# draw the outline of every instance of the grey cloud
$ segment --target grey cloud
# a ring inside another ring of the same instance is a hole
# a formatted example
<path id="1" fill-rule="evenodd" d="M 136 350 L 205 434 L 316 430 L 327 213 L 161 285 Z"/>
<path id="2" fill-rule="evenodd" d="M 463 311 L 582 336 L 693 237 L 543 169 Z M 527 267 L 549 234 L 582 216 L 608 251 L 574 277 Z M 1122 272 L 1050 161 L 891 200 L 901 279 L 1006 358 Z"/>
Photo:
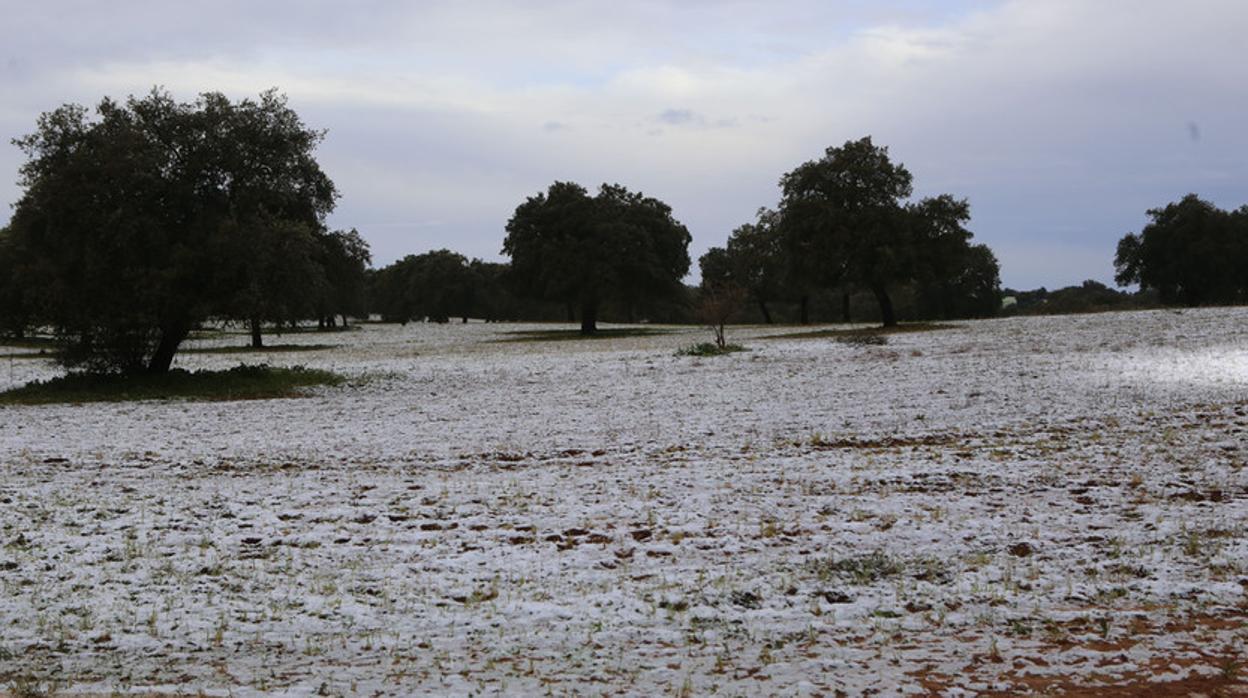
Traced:
<path id="1" fill-rule="evenodd" d="M 669 108 L 657 115 L 656 119 L 661 122 L 672 125 L 683 125 L 703 122 L 703 118 L 688 109 L 675 109 Z"/>
<path id="2" fill-rule="evenodd" d="M 55 6 L 16 2 L 0 25 L 5 69 L 0 77 L 0 200 L 16 201 L 20 153 L 4 142 L 33 130 L 37 114 L 68 101 L 93 105 L 105 94 L 141 93 L 161 81 L 182 99 L 215 88 L 240 96 L 273 84 L 284 90 L 309 125 L 330 130 L 318 157 L 344 193 L 334 225 L 361 225 L 381 264 L 405 253 L 450 246 L 478 256 L 497 255 L 506 218 L 520 201 L 557 179 L 618 182 L 666 200 L 694 234 L 694 258 L 778 197 L 778 176 L 830 146 L 868 133 L 913 171 L 918 195 L 948 192 L 971 199 L 975 236 L 999 250 L 1005 283 L 1019 288 L 1109 279 L 1116 238 L 1143 225 L 1144 211 L 1195 190 L 1225 208 L 1242 206 L 1248 173 L 1248 96 L 1237 28 L 1248 25 L 1248 4 L 1233 0 L 1139 0 L 1129 5 L 1072 0 L 839 3 L 805 0 L 769 4 L 650 0 L 612 5 L 556 0 L 529 3 L 372 0 L 345 11 L 340 3 L 226 0 L 212 4 L 66 1 Z"/>
<path id="3" fill-rule="evenodd" d="M 669 108 L 656 115 L 655 120 L 666 125 L 702 128 L 733 128 L 739 125 L 739 119 L 732 117 L 709 119 L 704 115 L 688 109 L 679 109 Z"/>

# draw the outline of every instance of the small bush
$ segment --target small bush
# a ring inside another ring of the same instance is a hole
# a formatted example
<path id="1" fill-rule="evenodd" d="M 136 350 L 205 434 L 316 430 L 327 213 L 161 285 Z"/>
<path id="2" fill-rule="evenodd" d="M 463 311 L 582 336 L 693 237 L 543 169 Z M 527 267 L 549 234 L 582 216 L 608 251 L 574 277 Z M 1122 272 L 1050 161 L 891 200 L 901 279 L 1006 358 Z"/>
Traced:
<path id="1" fill-rule="evenodd" d="M 745 347 L 735 344 L 727 344 L 721 346 L 713 342 L 704 342 L 679 349 L 676 353 L 677 356 L 688 356 L 705 357 L 718 356 L 737 352 L 748 351 Z"/>
<path id="2" fill-rule="evenodd" d="M 299 389 L 319 385 L 338 385 L 344 381 L 343 377 L 328 371 L 301 367 L 283 368 L 263 365 L 254 366 L 242 365 L 223 371 L 190 371 L 176 369 L 164 374 L 96 374 L 76 373 L 30 384 L 0 393 L 0 404 L 37 404 L 168 399 L 217 400 L 263 399 L 296 397 L 302 394 Z"/>

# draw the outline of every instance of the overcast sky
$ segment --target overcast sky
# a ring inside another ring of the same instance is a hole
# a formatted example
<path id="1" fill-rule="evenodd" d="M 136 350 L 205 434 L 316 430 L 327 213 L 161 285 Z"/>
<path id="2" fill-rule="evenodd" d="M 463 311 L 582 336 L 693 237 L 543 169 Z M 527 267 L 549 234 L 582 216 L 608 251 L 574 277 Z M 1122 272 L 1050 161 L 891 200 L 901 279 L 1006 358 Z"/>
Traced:
<path id="1" fill-rule="evenodd" d="M 693 234 L 693 259 L 777 199 L 780 174 L 836 145 L 870 134 L 915 175 L 916 196 L 948 192 L 971 200 L 975 238 L 996 250 L 1006 286 L 1055 288 L 1090 278 L 1110 282 L 1115 241 L 1145 224 L 1145 211 L 1194 191 L 1226 208 L 1248 204 L 1248 2 L 1237 0 L 840 1 L 631 0 L 624 2 L 214 1 L 210 2 L 6 2 L 0 32 L 0 134 L 7 140 L 33 131 L 37 115 L 69 101 L 93 106 L 101 97 L 143 93 L 160 84 L 187 101 L 202 91 L 222 91 L 237 99 L 276 86 L 310 126 L 329 130 L 317 158 L 343 194 L 331 225 L 358 228 L 371 244 L 377 264 L 443 246 L 469 255 L 498 260 L 505 223 L 517 204 L 557 179 L 596 185 L 612 181 L 667 201 Z M 15 203 L 20 150 L 0 146 L 0 198 Z"/>

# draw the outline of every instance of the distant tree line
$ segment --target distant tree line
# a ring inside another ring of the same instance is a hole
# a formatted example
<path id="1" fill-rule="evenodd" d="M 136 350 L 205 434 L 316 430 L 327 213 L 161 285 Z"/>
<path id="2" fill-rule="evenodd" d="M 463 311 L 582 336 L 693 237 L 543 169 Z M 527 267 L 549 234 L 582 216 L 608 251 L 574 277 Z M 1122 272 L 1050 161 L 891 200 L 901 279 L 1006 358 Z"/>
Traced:
<path id="1" fill-rule="evenodd" d="M 28 158 L 20 170 L 22 193 L 8 226 L 0 230 L 0 332 L 17 336 L 35 330 L 53 333 L 62 346 L 61 361 L 73 370 L 166 373 L 181 343 L 208 321 L 244 325 L 259 348 L 266 327 L 281 330 L 313 319 L 321 329 L 333 329 L 354 317 L 378 315 L 383 321 L 568 320 L 592 334 L 600 320 L 681 322 L 695 319 L 699 297 L 719 289 L 718 299 L 751 304 L 767 322 L 794 313 L 805 323 L 834 296 L 844 317 L 867 295 L 884 325 L 905 317 L 944 317 L 991 314 L 997 306 L 997 262 L 986 246 L 970 244 L 968 204 L 947 195 L 910 202 L 911 174 L 867 138 L 832 149 L 781 177 L 781 204 L 733 232 L 724 248 L 714 248 L 701 258 L 702 288 L 685 287 L 691 237 L 666 203 L 613 183 L 592 192 L 573 182 L 556 182 L 520 203 L 506 224 L 502 250 L 509 263 L 486 262 L 443 249 L 411 255 L 373 271 L 369 246 L 355 230 L 329 230 L 325 222 L 339 194 L 312 154 L 325 134 L 307 127 L 276 91 L 236 102 L 214 92 L 183 104 L 159 89 L 119 103 L 105 97 L 92 111 L 73 104 L 39 116 L 35 132 L 15 141 Z"/>
<path id="2" fill-rule="evenodd" d="M 385 320 L 403 322 L 421 318 L 442 323 L 456 316 L 465 323 L 470 315 L 488 320 L 507 319 L 580 321 L 582 333 L 595 333 L 600 315 L 631 322 L 642 319 L 683 320 L 688 314 L 672 310 L 687 305 L 687 289 L 680 283 L 691 265 L 687 250 L 691 237 L 663 202 L 617 185 L 602 185 L 594 196 L 576 183 L 558 182 L 520 204 L 507 224 L 503 252 L 512 258 L 509 264 L 494 264 L 442 250 L 407 257 L 376 272 L 372 280 L 372 309 Z"/>
<path id="3" fill-rule="evenodd" d="M 1052 290 L 1042 287 L 1037 289 L 1024 291 L 1007 288 L 1002 291 L 1003 299 L 1001 314 L 1006 316 L 1019 315 L 1046 315 L 1135 310 L 1155 308 L 1161 305 L 1156 291 L 1144 290 L 1133 292 L 1120 291 L 1094 280 L 1086 280 L 1080 284 Z"/>
<path id="4" fill-rule="evenodd" d="M 471 316 L 491 321 L 506 318 L 517 301 L 509 291 L 505 279 L 506 265 L 474 259 L 470 261 L 461 254 L 443 249 L 416 255 L 409 255 L 385 267 L 370 273 L 368 284 L 370 310 L 386 322 L 407 323 L 414 320 L 427 320 L 435 322 L 448 322 L 453 317 L 466 323 Z"/>

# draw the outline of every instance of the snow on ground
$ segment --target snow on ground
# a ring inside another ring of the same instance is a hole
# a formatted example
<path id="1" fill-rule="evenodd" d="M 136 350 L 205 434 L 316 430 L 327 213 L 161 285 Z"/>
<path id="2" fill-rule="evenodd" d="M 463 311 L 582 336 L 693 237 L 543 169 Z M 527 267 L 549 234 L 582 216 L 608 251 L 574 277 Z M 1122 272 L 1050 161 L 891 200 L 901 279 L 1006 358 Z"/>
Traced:
<path id="1" fill-rule="evenodd" d="M 751 352 L 706 359 L 675 356 L 675 348 L 708 339 L 699 329 L 589 341 L 516 342 L 517 325 L 365 326 L 353 332 L 272 336 L 269 343 L 334 344 L 331 350 L 260 354 L 184 354 L 179 366 L 224 368 L 244 360 L 331 368 L 350 376 L 349 384 L 289 400 L 0 407 L 0 688 L 224 694 L 783 694 L 1093 692 L 1112 685 L 1130 693 L 1149 684 L 1183 691 L 1243 689 L 1248 631 L 1248 340 L 1248 308 L 963 322 L 951 329 L 892 336 L 887 346 L 854 346 L 827 339 L 774 339 L 775 328 L 729 330 Z M 56 374 L 44 359 L 0 358 L 0 388 Z M 195 345 L 243 344 L 244 335 L 224 335 Z"/>

